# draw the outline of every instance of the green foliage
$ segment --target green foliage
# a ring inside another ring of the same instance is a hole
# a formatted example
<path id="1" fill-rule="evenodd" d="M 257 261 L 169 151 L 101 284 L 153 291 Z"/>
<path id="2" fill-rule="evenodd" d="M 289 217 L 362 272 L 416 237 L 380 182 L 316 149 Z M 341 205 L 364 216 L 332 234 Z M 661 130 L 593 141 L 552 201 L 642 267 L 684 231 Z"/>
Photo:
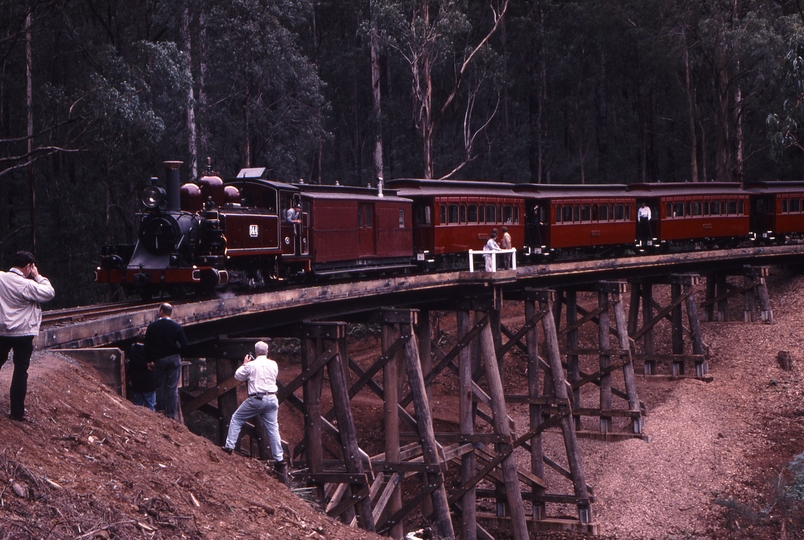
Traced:
<path id="1" fill-rule="evenodd" d="M 804 150 L 800 138 L 799 125 L 804 117 L 804 106 L 802 106 L 802 97 L 804 93 L 804 46 L 803 37 L 797 35 L 790 40 L 789 50 L 782 60 L 779 70 L 779 78 L 783 99 L 780 113 L 769 113 L 766 120 L 772 155 L 778 161 L 782 160 L 789 149 Z"/>

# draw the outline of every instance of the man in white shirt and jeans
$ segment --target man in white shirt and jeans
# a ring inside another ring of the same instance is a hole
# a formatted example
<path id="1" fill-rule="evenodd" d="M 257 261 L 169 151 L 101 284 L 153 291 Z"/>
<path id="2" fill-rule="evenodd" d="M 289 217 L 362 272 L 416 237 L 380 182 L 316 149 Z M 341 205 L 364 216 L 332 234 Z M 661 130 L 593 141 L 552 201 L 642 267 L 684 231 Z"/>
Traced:
<path id="1" fill-rule="evenodd" d="M 278 413 L 277 384 L 278 366 L 275 361 L 267 358 L 268 344 L 263 341 L 258 341 L 254 347 L 256 358 L 252 358 L 250 354 L 245 356 L 243 364 L 235 372 L 235 379 L 248 383 L 248 398 L 240 405 L 231 418 L 226 441 L 223 450 L 230 454 L 235 447 L 243 424 L 253 417 L 260 417 L 267 431 L 273 459 L 278 463 L 277 471 L 281 474 L 284 469 L 283 458 L 283 452 L 277 419 Z"/>

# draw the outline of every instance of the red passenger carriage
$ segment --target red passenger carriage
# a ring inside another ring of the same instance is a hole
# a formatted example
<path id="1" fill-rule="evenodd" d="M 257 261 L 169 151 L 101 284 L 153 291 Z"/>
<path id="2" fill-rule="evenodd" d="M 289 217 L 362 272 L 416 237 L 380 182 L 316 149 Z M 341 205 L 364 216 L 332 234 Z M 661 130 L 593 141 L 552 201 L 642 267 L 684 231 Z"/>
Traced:
<path id="1" fill-rule="evenodd" d="M 522 197 L 514 192 L 512 183 L 502 183 L 444 180 L 396 179 L 388 182 L 388 186 L 396 190 L 399 196 L 413 200 L 413 250 L 419 261 L 424 261 L 428 266 L 440 268 L 468 268 L 468 249 L 478 250 L 483 248 L 493 228 L 502 236 L 502 226 L 506 226 L 512 239 L 512 246 L 520 250 L 524 244 L 524 209 Z"/>
<path id="2" fill-rule="evenodd" d="M 756 242 L 775 242 L 782 243 L 791 238 L 800 239 L 804 233 L 804 181 L 769 181 L 750 184 L 747 190 L 749 192 L 751 212 L 751 230 Z"/>
<path id="3" fill-rule="evenodd" d="M 525 198 L 529 253 L 536 255 L 574 251 L 618 252 L 625 246 L 633 245 L 635 238 L 635 201 L 633 196 L 627 193 L 625 185 L 572 185 L 520 184 L 514 190 Z"/>
<path id="4" fill-rule="evenodd" d="M 733 245 L 749 236 L 749 207 L 748 194 L 742 190 L 740 183 L 713 182 L 709 183 L 654 183 L 632 184 L 628 186 L 629 193 L 635 197 L 638 205 L 645 201 L 651 209 L 651 227 L 654 236 L 662 247 L 666 248 L 673 244 L 700 243 L 707 247 Z"/>

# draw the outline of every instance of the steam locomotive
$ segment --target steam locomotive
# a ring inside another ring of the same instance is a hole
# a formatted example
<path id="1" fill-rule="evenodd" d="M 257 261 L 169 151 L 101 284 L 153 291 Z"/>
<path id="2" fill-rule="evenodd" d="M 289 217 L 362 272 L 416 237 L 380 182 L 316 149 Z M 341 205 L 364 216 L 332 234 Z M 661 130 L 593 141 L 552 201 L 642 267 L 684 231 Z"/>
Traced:
<path id="1" fill-rule="evenodd" d="M 736 246 L 745 243 L 782 243 L 801 238 L 804 231 L 804 182 L 760 182 L 745 187 L 736 183 L 660 183 L 621 185 L 546 185 L 410 179 L 380 180 L 376 188 L 277 182 L 267 178 L 263 168 L 246 168 L 226 182 L 209 168 L 197 181 L 180 185 L 180 161 L 167 162 L 164 188 L 156 177 L 142 192 L 137 243 L 104 247 L 94 281 L 122 286 L 126 294 L 138 294 L 145 300 L 164 294 L 175 297 L 227 287 L 250 289 L 315 278 L 397 272 L 421 272 L 468 268 L 468 249 L 482 249 L 492 230 L 508 229 L 520 264 L 543 264 L 560 257 L 623 256 L 674 249 L 712 249 Z M 639 205 L 650 209 L 650 219 L 638 227 L 637 216 Z"/>

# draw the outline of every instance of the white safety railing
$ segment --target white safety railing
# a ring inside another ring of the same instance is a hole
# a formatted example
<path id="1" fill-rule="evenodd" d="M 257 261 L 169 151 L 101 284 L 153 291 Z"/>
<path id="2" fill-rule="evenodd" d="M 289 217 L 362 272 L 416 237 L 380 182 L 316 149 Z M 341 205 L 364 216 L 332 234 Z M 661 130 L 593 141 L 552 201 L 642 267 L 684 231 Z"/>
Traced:
<path id="1" fill-rule="evenodd" d="M 470 272 L 474 272 L 474 255 L 485 255 L 489 254 L 493 256 L 491 258 L 492 268 L 491 272 L 496 272 L 497 268 L 497 257 L 500 255 L 504 255 L 511 254 L 511 269 L 516 271 L 516 251 L 515 247 L 510 249 L 490 250 L 469 250 L 469 260 Z M 483 269 L 485 270 L 485 259 Z"/>

